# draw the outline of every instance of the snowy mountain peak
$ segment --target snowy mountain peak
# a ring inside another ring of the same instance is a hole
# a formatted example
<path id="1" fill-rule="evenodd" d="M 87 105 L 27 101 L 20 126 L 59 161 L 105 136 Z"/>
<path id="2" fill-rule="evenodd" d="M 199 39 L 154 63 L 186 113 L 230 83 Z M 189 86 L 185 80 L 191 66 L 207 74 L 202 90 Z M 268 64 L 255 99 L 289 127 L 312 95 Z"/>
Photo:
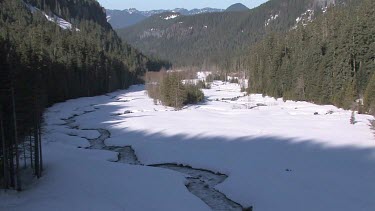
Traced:
<path id="1" fill-rule="evenodd" d="M 109 22 L 112 26 L 114 28 L 125 28 L 131 26 L 140 22 L 151 16 L 157 15 L 165 13 L 179 13 L 180 15 L 189 16 L 206 13 L 222 12 L 225 10 L 219 9 L 210 8 L 196 9 L 189 10 L 182 8 L 177 8 L 170 10 L 165 10 L 161 9 L 161 10 L 140 11 L 134 8 L 128 8 L 130 9 L 120 10 L 106 10 L 108 23 Z"/>
<path id="2" fill-rule="evenodd" d="M 182 15 L 192 15 L 204 13 L 218 12 L 222 12 L 224 10 L 220 9 L 211 8 L 195 9 L 189 10 L 182 8 L 177 8 L 170 10 L 166 9 L 145 11 L 140 11 L 134 8 L 130 8 L 122 11 L 121 12 L 128 14 L 137 14 L 142 15 L 146 17 L 149 17 L 154 15 L 163 13 L 168 12 L 179 13 Z M 120 10 L 107 10 L 108 15 L 114 11 L 118 11 Z"/>
<path id="3" fill-rule="evenodd" d="M 140 12 L 136 9 L 134 8 L 130 8 L 125 10 L 126 11 L 130 14 L 136 13 Z"/>

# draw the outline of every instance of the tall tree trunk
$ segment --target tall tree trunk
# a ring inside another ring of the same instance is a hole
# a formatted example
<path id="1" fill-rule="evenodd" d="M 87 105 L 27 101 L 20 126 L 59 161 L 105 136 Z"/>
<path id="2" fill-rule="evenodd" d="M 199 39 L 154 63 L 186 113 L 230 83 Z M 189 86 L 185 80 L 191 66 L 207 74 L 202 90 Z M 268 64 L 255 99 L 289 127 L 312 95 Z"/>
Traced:
<path id="1" fill-rule="evenodd" d="M 29 131 L 29 146 L 30 158 L 30 162 L 31 168 L 34 168 L 33 159 L 33 154 L 32 139 L 32 131 Z"/>
<path id="2" fill-rule="evenodd" d="M 16 159 L 16 166 L 14 170 L 15 179 L 16 183 L 15 186 L 16 190 L 21 191 L 22 189 L 19 172 L 19 157 L 18 142 L 18 138 L 17 121 L 16 116 L 15 97 L 14 88 L 12 85 L 11 91 L 12 105 L 13 115 L 14 133 L 14 143 Z"/>
<path id="3" fill-rule="evenodd" d="M 43 166 L 42 152 L 41 139 L 41 124 L 39 119 L 38 129 L 39 133 L 38 135 L 39 151 L 39 161 L 40 159 L 39 165 L 40 169 L 39 176 L 42 176 Z"/>
<path id="4" fill-rule="evenodd" d="M 3 184 L 5 189 L 9 188 L 9 174 L 7 165 L 8 163 L 7 149 L 5 137 L 4 130 L 2 114 L 1 107 L 0 108 L 0 128 L 1 138 L 2 146 L 3 152 L 2 150 L 3 156 L 3 168 L 4 184 Z"/>
<path id="5" fill-rule="evenodd" d="M 39 171 L 40 173 L 39 168 L 40 170 L 39 163 L 40 165 L 39 160 L 39 146 L 38 141 L 39 139 L 38 134 L 37 123 L 35 123 L 34 128 L 34 158 L 35 162 L 34 160 L 35 168 L 35 174 L 39 179 Z"/>

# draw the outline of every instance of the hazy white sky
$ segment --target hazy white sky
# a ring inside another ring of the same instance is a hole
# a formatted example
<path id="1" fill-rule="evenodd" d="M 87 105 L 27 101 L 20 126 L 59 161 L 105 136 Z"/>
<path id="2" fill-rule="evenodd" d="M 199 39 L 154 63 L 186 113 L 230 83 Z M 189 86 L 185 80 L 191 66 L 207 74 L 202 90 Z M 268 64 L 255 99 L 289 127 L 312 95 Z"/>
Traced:
<path id="1" fill-rule="evenodd" d="M 184 8 L 188 9 L 209 7 L 216 8 L 220 8 L 224 9 L 235 3 L 241 3 L 245 5 L 250 8 L 258 6 L 269 0 L 98 0 L 101 4 L 101 5 L 107 9 L 118 9 L 123 10 L 121 9 L 135 8 L 139 10 L 144 10 L 165 9 Z"/>

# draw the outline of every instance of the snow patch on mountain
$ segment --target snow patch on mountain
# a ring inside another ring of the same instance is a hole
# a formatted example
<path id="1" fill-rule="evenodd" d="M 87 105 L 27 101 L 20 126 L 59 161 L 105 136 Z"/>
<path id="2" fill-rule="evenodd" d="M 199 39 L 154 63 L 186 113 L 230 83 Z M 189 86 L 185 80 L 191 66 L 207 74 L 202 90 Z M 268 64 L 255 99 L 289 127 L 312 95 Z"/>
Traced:
<path id="1" fill-rule="evenodd" d="M 143 39 L 149 37 L 153 37 L 160 38 L 165 34 L 165 30 L 155 29 L 157 28 L 153 28 L 146 30 L 138 37 L 141 39 Z"/>
<path id="2" fill-rule="evenodd" d="M 337 4 L 336 3 L 334 0 L 318 0 L 314 3 L 318 4 L 313 8 L 316 8 L 318 10 L 316 11 L 313 9 L 309 9 L 305 12 L 300 15 L 300 16 L 296 18 L 296 23 L 294 27 L 292 27 L 292 29 L 296 29 L 299 25 L 305 26 L 307 25 L 315 19 L 315 15 L 320 12 L 319 10 L 319 8 L 324 15 L 327 12 L 328 8 L 333 7 Z"/>
<path id="3" fill-rule="evenodd" d="M 172 14 L 174 15 L 170 15 L 166 17 L 159 16 L 165 20 L 168 20 L 173 19 L 179 17 L 179 15 L 177 14 Z"/>
<path id="4" fill-rule="evenodd" d="M 205 8 L 201 9 L 196 9 L 190 10 L 188 15 L 193 15 L 207 13 L 219 12 L 223 12 L 225 10 L 221 9 Z"/>
<path id="5" fill-rule="evenodd" d="M 138 13 L 138 10 L 134 8 L 129 8 L 131 9 L 124 10 L 127 11 L 129 14 Z"/>
<path id="6" fill-rule="evenodd" d="M 54 15 L 50 16 L 45 13 L 44 14 L 44 15 L 48 21 L 56 23 L 59 27 L 65 30 L 67 29 L 70 30 L 81 31 L 78 29 L 73 27 L 71 23 L 53 14 Z"/>
<path id="7" fill-rule="evenodd" d="M 134 8 L 129 8 L 131 9 L 126 9 L 122 11 L 129 14 L 138 14 L 148 17 L 159 14 L 168 12 L 179 13 L 182 15 L 193 15 L 207 13 L 218 12 L 222 12 L 225 10 L 221 9 L 210 8 L 196 9 L 189 10 L 182 8 L 176 8 L 172 10 L 166 10 L 162 9 L 158 10 L 142 11 L 140 11 Z M 107 10 L 107 12 L 110 11 L 114 11 L 112 10 Z"/>
<path id="8" fill-rule="evenodd" d="M 296 24 L 298 24 L 302 23 L 303 26 L 305 26 L 309 23 L 307 22 L 311 22 L 313 19 L 314 14 L 314 10 L 308 9 L 306 12 L 301 14 L 301 16 L 296 19 Z"/>
<path id="9" fill-rule="evenodd" d="M 270 23 L 278 18 L 280 14 L 280 12 L 276 13 L 278 14 L 273 15 L 271 14 L 269 19 L 265 21 L 265 26 L 268 26 Z"/>
<path id="10" fill-rule="evenodd" d="M 307 10 L 307 11 L 301 14 L 302 15 L 296 18 L 296 23 L 294 27 L 291 28 L 294 29 L 298 28 L 299 25 L 305 26 L 309 24 L 308 23 L 312 22 L 314 18 L 315 12 L 314 10 L 310 9 Z"/>
<path id="11" fill-rule="evenodd" d="M 77 28 L 73 27 L 71 23 L 58 16 L 57 15 L 52 13 L 53 14 L 49 15 L 43 11 L 38 8 L 35 7 L 29 4 L 25 3 L 25 4 L 27 7 L 31 12 L 32 13 L 40 12 L 45 16 L 48 21 L 56 23 L 59 27 L 65 30 L 70 30 L 81 31 Z"/>
<path id="12" fill-rule="evenodd" d="M 322 7 L 322 12 L 325 13 L 326 13 L 328 9 L 327 5 L 326 7 Z"/>

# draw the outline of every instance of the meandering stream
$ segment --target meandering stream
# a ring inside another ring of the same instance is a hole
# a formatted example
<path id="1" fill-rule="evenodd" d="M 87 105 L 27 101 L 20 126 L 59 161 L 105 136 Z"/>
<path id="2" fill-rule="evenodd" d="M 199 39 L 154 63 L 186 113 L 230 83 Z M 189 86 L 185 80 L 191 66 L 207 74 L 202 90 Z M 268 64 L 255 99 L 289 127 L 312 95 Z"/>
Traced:
<path id="1" fill-rule="evenodd" d="M 195 169 L 189 166 L 179 165 L 170 163 L 168 164 L 162 164 L 150 165 L 150 167 L 163 168 L 179 172 L 185 174 L 187 180 L 186 187 L 191 193 L 198 197 L 209 206 L 212 210 L 219 211 L 223 210 L 227 211 L 242 210 L 252 210 L 251 208 L 245 209 L 239 204 L 229 199 L 222 193 L 215 189 L 215 186 L 223 182 L 227 177 L 227 175 L 222 174 L 203 169 Z M 124 163 L 134 165 L 143 165 L 138 159 L 134 150 L 131 146 L 120 147 L 116 146 L 106 146 L 104 141 L 110 137 L 110 132 L 105 129 L 85 129 L 81 128 L 75 124 L 75 118 L 80 115 L 74 115 L 67 119 L 63 119 L 68 127 L 71 129 L 82 130 L 95 130 L 99 132 L 100 136 L 94 139 L 87 139 L 91 145 L 87 149 L 98 149 L 112 151 L 118 153 L 118 159 L 116 162 Z M 93 112 L 94 111 L 88 111 L 81 114 L 82 115 Z"/>

